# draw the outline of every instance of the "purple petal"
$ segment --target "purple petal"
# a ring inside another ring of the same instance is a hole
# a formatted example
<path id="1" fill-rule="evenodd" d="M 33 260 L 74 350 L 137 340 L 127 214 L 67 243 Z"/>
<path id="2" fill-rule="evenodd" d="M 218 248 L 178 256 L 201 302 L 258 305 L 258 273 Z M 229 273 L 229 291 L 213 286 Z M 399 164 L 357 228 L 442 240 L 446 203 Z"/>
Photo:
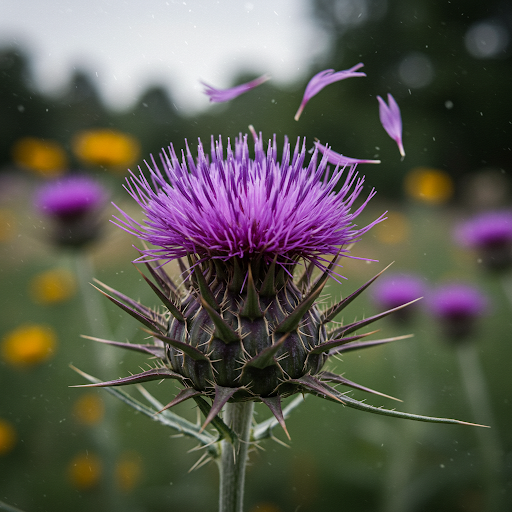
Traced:
<path id="1" fill-rule="evenodd" d="M 271 78 L 267 75 L 263 75 L 251 81 L 228 89 L 221 90 L 213 87 L 204 82 L 201 82 L 205 88 L 204 93 L 210 97 L 210 102 L 220 103 L 229 101 L 258 86 Z"/>
<path id="2" fill-rule="evenodd" d="M 388 134 L 397 144 L 402 157 L 404 157 L 405 153 L 402 140 L 402 122 L 400 110 L 398 105 L 390 93 L 388 96 L 389 107 L 380 96 L 376 96 L 379 102 L 379 114 L 381 123 Z"/>
<path id="3" fill-rule="evenodd" d="M 302 101 L 295 116 L 295 120 L 298 121 L 301 114 L 308 101 L 322 90 L 323 88 L 332 83 L 352 77 L 364 77 L 367 75 L 362 72 L 355 72 L 365 64 L 360 63 L 349 69 L 336 72 L 332 69 L 322 71 L 313 76 L 306 87 Z"/>
<path id="4" fill-rule="evenodd" d="M 374 164 L 378 164 L 382 162 L 379 160 L 373 160 L 359 159 L 347 157 L 334 151 L 330 148 L 321 144 L 319 142 L 315 142 L 315 147 L 327 158 L 328 162 L 334 165 L 341 166 L 359 164 L 367 163 Z"/>

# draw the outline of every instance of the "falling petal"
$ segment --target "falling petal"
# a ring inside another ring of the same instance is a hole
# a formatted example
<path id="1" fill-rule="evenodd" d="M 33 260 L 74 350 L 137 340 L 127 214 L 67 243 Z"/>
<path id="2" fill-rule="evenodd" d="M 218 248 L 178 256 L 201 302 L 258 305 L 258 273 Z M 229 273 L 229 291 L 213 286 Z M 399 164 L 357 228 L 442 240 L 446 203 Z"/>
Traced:
<path id="1" fill-rule="evenodd" d="M 402 158 L 405 157 L 405 153 L 402 140 L 402 122 L 400 110 L 398 105 L 390 93 L 388 96 L 389 107 L 380 96 L 376 96 L 379 102 L 379 114 L 381 123 L 388 134 L 397 144 Z"/>
<path id="2" fill-rule="evenodd" d="M 367 163 L 372 164 L 378 164 L 382 162 L 379 160 L 375 160 L 359 159 L 347 157 L 334 151 L 330 148 L 319 143 L 320 142 L 315 142 L 315 146 L 321 153 L 327 157 L 328 162 L 332 164 L 341 166 L 359 164 Z"/>
<path id="3" fill-rule="evenodd" d="M 306 87 L 302 101 L 295 116 L 295 120 L 298 121 L 301 114 L 308 101 L 322 90 L 323 88 L 332 83 L 352 77 L 364 77 L 367 75 L 362 72 L 355 72 L 365 64 L 360 63 L 349 69 L 336 72 L 332 69 L 322 71 L 313 76 Z"/>
<path id="4" fill-rule="evenodd" d="M 210 102 L 220 103 L 229 101 L 258 86 L 271 78 L 267 75 L 262 75 L 262 76 L 251 81 L 228 89 L 217 89 L 203 82 L 201 82 L 205 88 L 204 93 L 210 97 Z"/>

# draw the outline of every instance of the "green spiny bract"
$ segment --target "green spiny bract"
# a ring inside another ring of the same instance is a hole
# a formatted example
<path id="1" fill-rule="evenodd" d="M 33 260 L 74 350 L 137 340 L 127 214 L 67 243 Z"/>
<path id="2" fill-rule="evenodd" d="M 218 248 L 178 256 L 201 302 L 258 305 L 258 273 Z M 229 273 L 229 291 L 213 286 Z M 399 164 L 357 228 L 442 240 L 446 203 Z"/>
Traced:
<path id="1" fill-rule="evenodd" d="M 154 344 L 140 345 L 101 340 L 106 343 L 151 354 L 162 362 L 156 368 L 128 377 L 95 385 L 114 386 L 168 378 L 179 380 L 184 388 L 166 407 L 170 407 L 190 398 L 202 396 L 212 399 L 212 406 L 205 422 L 205 426 L 219 413 L 225 403 L 251 400 L 265 402 L 286 432 L 280 399 L 298 393 L 310 393 L 345 403 L 342 395 L 325 382 L 334 382 L 377 394 L 382 394 L 322 369 L 329 356 L 346 351 L 377 345 L 392 340 L 356 341 L 367 335 L 350 335 L 356 330 L 394 311 L 390 310 L 373 317 L 327 331 L 326 324 L 375 280 L 377 275 L 351 295 L 322 313 L 315 304 L 334 266 L 335 261 L 316 279 L 312 278 L 313 265 L 307 266 L 301 277 L 294 281 L 291 275 L 298 265 L 285 266 L 260 260 L 246 261 L 236 258 L 223 262 L 219 260 L 200 262 L 190 255 L 188 267 L 180 262 L 185 280 L 181 288 L 176 285 L 162 267 L 145 263 L 154 280 L 144 277 L 165 306 L 165 312 L 155 312 L 107 286 L 101 285 L 113 295 L 103 292 L 107 297 L 144 324 L 153 336 Z"/>

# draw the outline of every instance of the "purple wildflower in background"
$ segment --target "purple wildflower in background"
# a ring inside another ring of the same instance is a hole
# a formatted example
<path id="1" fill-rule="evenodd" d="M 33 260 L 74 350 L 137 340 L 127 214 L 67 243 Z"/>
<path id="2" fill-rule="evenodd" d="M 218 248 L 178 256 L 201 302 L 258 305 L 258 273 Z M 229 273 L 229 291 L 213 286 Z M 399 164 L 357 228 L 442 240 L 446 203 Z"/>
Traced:
<path id="1" fill-rule="evenodd" d="M 405 153 L 402 140 L 402 122 L 400 110 L 398 105 L 390 93 L 388 93 L 388 99 L 389 107 L 380 96 L 376 96 L 379 102 L 379 114 L 381 123 L 388 135 L 397 143 L 400 154 L 402 158 L 405 157 Z"/>
<path id="2" fill-rule="evenodd" d="M 229 101 L 255 88 L 271 78 L 267 75 L 263 75 L 249 82 L 227 89 L 217 89 L 204 82 L 201 82 L 205 88 L 204 93 L 209 96 L 211 102 L 221 103 Z"/>
<path id="3" fill-rule="evenodd" d="M 420 298 L 425 294 L 425 284 L 422 278 L 418 276 L 409 274 L 397 274 L 393 275 L 385 275 L 374 285 L 372 297 L 375 303 L 379 308 L 392 309 L 407 304 Z M 395 313 L 394 318 L 398 318 L 401 320 L 408 320 L 416 305 L 412 305 L 408 307 L 400 310 Z"/>
<path id="4" fill-rule="evenodd" d="M 323 146 L 319 141 L 315 142 L 315 146 L 321 154 L 322 154 L 327 158 L 328 162 L 332 164 L 341 166 L 359 164 L 379 164 L 382 162 L 379 160 L 375 160 L 359 159 L 347 157 L 341 154 L 334 151 L 329 147 L 324 145 Z"/>
<path id="5" fill-rule="evenodd" d="M 106 201 L 107 195 L 102 185 L 93 179 L 83 175 L 74 175 L 65 177 L 46 184 L 37 191 L 35 202 L 36 206 L 41 212 L 54 217 L 63 218 L 80 216 L 103 205 Z"/>
<path id="6" fill-rule="evenodd" d="M 427 304 L 429 309 L 432 314 L 440 323 L 443 332 L 447 339 L 455 342 L 463 341 L 472 335 L 476 329 L 476 325 L 480 317 L 484 315 L 488 308 L 488 300 L 479 289 L 474 286 L 463 283 L 451 283 L 439 287 L 430 293 L 427 299 Z"/>
<path id="7" fill-rule="evenodd" d="M 280 265 L 294 264 L 300 257 L 321 266 L 322 255 L 337 255 L 343 247 L 356 241 L 383 217 L 362 228 L 356 228 L 354 221 L 374 194 L 374 189 L 356 210 L 351 210 L 363 187 L 364 178 L 358 176 L 354 165 L 347 170 L 338 167 L 324 180 L 329 157 L 324 156 L 317 166 L 318 150 L 314 153 L 309 163 L 305 164 L 306 151 L 305 141 L 298 140 L 292 155 L 289 142 L 285 139 L 282 161 L 278 162 L 276 139 L 264 152 L 262 136 L 256 137 L 254 145 L 254 159 L 250 157 L 247 136 L 240 135 L 235 141 L 234 151 L 228 139 L 226 156 L 220 139 L 211 143 L 211 154 L 206 156 L 200 140 L 198 146 L 198 160 L 194 162 L 188 146 L 180 161 L 172 145 L 163 159 L 164 173 L 155 164 L 150 170 L 153 187 L 145 177 L 132 175 L 128 185 L 130 194 L 144 210 L 147 219 L 141 224 L 122 212 L 127 222 L 117 219 L 126 230 L 156 247 L 142 251 L 148 258 L 170 260 L 196 254 L 201 258 L 228 260 L 235 257 L 263 257 L 267 263 L 276 258 Z"/>
<path id="8" fill-rule="evenodd" d="M 364 77 L 367 75 L 363 72 L 358 72 L 356 71 L 365 65 L 360 63 L 347 70 L 344 70 L 336 72 L 332 69 L 322 71 L 313 76 L 307 85 L 301 103 L 297 112 L 294 118 L 297 122 L 298 121 L 303 110 L 310 99 L 320 92 L 323 88 L 332 83 L 352 77 Z"/>
<path id="9" fill-rule="evenodd" d="M 108 195 L 104 187 L 97 181 L 85 175 L 70 175 L 46 184 L 37 191 L 35 198 L 35 206 L 42 213 L 52 218 L 55 222 L 54 241 L 60 245 L 80 246 L 96 238 L 99 233 L 99 224 L 100 218 L 99 214 L 107 199 Z"/>
<path id="10" fill-rule="evenodd" d="M 493 211 L 479 214 L 458 226 L 455 231 L 455 237 L 458 243 L 464 246 L 477 250 L 485 267 L 491 270 L 503 270 L 509 268 L 512 264 L 512 212 L 508 211 Z"/>

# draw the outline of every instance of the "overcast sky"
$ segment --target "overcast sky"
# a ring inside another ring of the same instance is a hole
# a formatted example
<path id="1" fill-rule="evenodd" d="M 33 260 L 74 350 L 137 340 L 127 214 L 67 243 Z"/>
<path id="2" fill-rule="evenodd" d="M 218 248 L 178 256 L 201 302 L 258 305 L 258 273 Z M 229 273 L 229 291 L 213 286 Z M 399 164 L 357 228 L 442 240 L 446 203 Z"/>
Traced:
<path id="1" fill-rule="evenodd" d="M 149 84 L 157 83 L 169 86 L 178 108 L 196 110 L 206 108 L 209 100 L 202 94 L 201 79 L 217 87 L 230 87 L 237 72 L 244 71 L 260 74 L 268 73 L 280 84 L 308 78 L 313 59 L 324 59 L 328 42 L 311 19 L 308 0 L 218 0 L 0 0 L 0 46 L 13 43 L 28 51 L 32 58 L 36 80 L 44 91 L 53 91 L 66 84 L 74 67 L 87 70 L 95 80 L 102 95 L 112 106 L 123 107 L 132 103 Z"/>

